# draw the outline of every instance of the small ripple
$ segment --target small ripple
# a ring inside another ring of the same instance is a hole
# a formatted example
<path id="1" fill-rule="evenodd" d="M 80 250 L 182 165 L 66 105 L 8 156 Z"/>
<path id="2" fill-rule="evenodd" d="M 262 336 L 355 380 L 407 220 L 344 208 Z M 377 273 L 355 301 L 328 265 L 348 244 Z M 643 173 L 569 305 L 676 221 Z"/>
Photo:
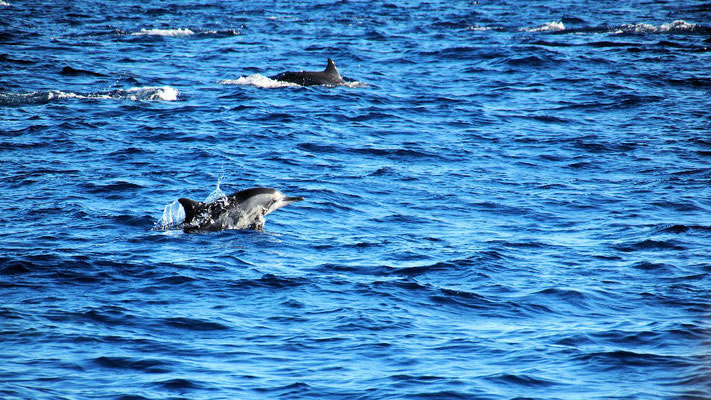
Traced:
<path id="1" fill-rule="evenodd" d="M 302 278 L 279 277 L 272 274 L 266 274 L 258 279 L 242 279 L 237 281 L 233 281 L 231 285 L 234 288 L 242 289 L 259 288 L 263 288 L 280 289 L 296 287 L 312 283 L 308 279 Z"/>
<path id="2" fill-rule="evenodd" d="M 605 351 L 588 353 L 574 357 L 577 360 L 595 364 L 600 366 L 608 370 L 614 370 L 626 367 L 647 367 L 670 368 L 678 368 L 689 367 L 688 363 L 675 356 L 662 355 L 650 353 L 646 353 L 623 350 L 615 350 L 611 351 Z"/>
<path id="3" fill-rule="evenodd" d="M 169 373 L 172 369 L 168 367 L 168 363 L 159 360 L 147 359 L 137 359 L 126 357 L 115 357 L 101 356 L 93 360 L 93 362 L 100 366 L 105 368 L 127 370 L 133 370 L 151 373 Z"/>
<path id="4" fill-rule="evenodd" d="M 525 374 L 500 374 L 486 377 L 484 379 L 493 383 L 508 385 L 514 385 L 534 388 L 543 387 L 548 387 L 560 384 L 561 383 Z"/>
<path id="5" fill-rule="evenodd" d="M 682 246 L 678 244 L 672 240 L 664 241 L 648 239 L 630 244 L 621 244 L 613 246 L 616 250 L 624 252 L 649 251 L 660 250 L 672 250 L 677 251 L 686 250 L 686 247 Z"/>
<path id="6" fill-rule="evenodd" d="M 436 295 L 431 295 L 430 299 L 437 304 L 444 305 L 453 305 L 476 309 L 493 309 L 499 307 L 500 303 L 495 302 L 488 299 L 484 296 L 471 292 L 460 290 L 442 288 L 438 291 L 442 294 Z"/>
<path id="7" fill-rule="evenodd" d="M 200 389 L 204 387 L 197 382 L 186 379 L 178 378 L 174 379 L 166 380 L 155 382 L 155 385 L 168 390 L 175 391 L 180 391 L 188 389 Z"/>
<path id="8" fill-rule="evenodd" d="M 163 319 L 163 323 L 174 328 L 196 331 L 210 331 L 229 330 L 228 326 L 215 322 L 192 318 L 182 317 L 176 317 L 172 318 Z"/>
<path id="9" fill-rule="evenodd" d="M 131 182 L 121 181 L 115 181 L 117 182 L 104 183 L 104 184 L 88 182 L 81 185 L 91 193 L 96 194 L 109 193 L 116 192 L 129 191 L 133 191 L 146 188 L 139 184 Z"/>
<path id="10" fill-rule="evenodd" d="M 711 226 L 695 225 L 691 225 L 676 224 L 672 225 L 661 225 L 655 228 L 656 233 L 671 233 L 678 234 L 697 231 L 702 232 L 711 232 Z"/>

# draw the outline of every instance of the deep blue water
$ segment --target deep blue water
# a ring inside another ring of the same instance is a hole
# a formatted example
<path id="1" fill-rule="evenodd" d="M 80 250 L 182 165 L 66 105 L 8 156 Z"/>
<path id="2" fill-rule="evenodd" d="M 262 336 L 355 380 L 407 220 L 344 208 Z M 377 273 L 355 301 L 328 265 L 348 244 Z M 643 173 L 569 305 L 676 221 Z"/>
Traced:
<path id="1" fill-rule="evenodd" d="M 646 399 L 710 399 L 711 391 L 711 3 L 699 1 L 413 1 L 381 3 L 362 1 L 283 2 L 161 1 L 84 2 L 4 0 L 0 2 L 0 360 L 0 397 L 4 399 Z M 307 198 L 268 215 L 264 232 L 236 230 L 194 234 L 159 226 L 164 209 L 181 196 L 204 200 L 218 188 L 226 193 L 260 185 Z M 335 87 L 284 87 L 266 78 L 286 70 L 323 70 L 329 56 L 355 85 Z"/>

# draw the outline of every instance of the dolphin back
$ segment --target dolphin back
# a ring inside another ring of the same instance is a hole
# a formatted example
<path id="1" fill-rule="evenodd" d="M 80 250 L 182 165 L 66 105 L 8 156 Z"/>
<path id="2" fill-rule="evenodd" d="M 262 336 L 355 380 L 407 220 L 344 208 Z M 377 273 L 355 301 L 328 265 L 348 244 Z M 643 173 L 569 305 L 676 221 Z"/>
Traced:
<path id="1" fill-rule="evenodd" d="M 271 77 L 271 79 L 281 81 L 294 83 L 302 86 L 323 85 L 331 86 L 343 84 L 345 82 L 339 73 L 332 59 L 328 58 L 327 67 L 322 71 L 310 71 L 288 72 L 283 72 Z"/>
<path id="2" fill-rule="evenodd" d="M 266 215 L 293 202 L 303 200 L 303 197 L 288 197 L 276 189 L 257 187 L 236 192 L 222 199 L 210 203 L 196 201 L 186 198 L 179 198 L 178 201 L 185 213 L 185 218 L 183 222 L 183 228 L 186 232 L 201 231 L 213 231 L 227 229 L 248 229 L 263 230 Z"/>

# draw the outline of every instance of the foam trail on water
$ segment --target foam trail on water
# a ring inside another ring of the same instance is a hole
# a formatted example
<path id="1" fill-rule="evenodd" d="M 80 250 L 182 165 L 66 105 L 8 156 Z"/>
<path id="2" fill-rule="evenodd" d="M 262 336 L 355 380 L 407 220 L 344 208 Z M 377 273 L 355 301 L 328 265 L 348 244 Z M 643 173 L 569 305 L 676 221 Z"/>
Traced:
<path id="1" fill-rule="evenodd" d="M 195 33 L 191 30 L 186 28 L 179 28 L 177 29 L 142 29 L 138 32 L 132 33 L 131 36 L 155 36 L 176 37 L 193 35 Z"/>
<path id="2" fill-rule="evenodd" d="M 689 23 L 683 20 L 675 20 L 675 21 L 657 26 L 643 23 L 633 24 L 627 24 L 621 25 L 613 30 L 613 33 L 617 34 L 626 33 L 656 33 L 677 32 L 692 31 L 696 29 L 698 25 Z"/>
<path id="3" fill-rule="evenodd" d="M 124 91 L 119 90 L 115 92 L 120 96 L 117 98 L 125 98 L 136 101 L 141 100 L 145 100 L 152 101 L 157 100 L 172 101 L 176 101 L 179 95 L 178 90 L 170 86 L 154 87 L 146 86 L 148 87 L 134 87 Z"/>
<path id="4" fill-rule="evenodd" d="M 521 29 L 522 31 L 533 32 L 553 32 L 562 31 L 566 29 L 563 23 L 559 21 L 550 22 L 536 27 L 529 28 L 525 28 Z"/>
<path id="5" fill-rule="evenodd" d="M 264 88 L 294 87 L 299 85 L 290 82 L 286 82 L 275 80 L 263 75 L 259 74 L 255 74 L 248 76 L 239 78 L 235 80 L 234 79 L 230 79 L 218 81 L 218 83 L 225 85 L 249 85 Z"/>
<path id="6" fill-rule="evenodd" d="M 84 93 L 77 93 L 59 90 L 39 91 L 24 93 L 0 92 L 0 105 L 22 105 L 45 104 L 55 100 L 70 99 L 95 100 L 98 99 L 127 99 L 133 101 L 177 101 L 179 94 L 178 90 L 169 86 L 164 86 L 160 87 L 135 87 L 127 89 L 118 89 L 106 92 Z"/>
<path id="7" fill-rule="evenodd" d="M 244 76 L 237 79 L 227 79 L 218 81 L 218 83 L 225 85 L 249 85 L 264 88 L 298 87 L 302 87 L 302 86 L 294 83 L 275 80 L 260 74 L 249 75 L 245 77 Z M 353 80 L 349 81 L 345 77 L 346 83 L 338 86 L 344 86 L 352 88 L 358 88 L 367 87 L 368 83 Z"/>
<path id="8" fill-rule="evenodd" d="M 127 89 L 118 89 L 105 93 L 101 92 L 86 94 L 79 94 L 70 92 L 56 91 L 50 91 L 48 99 L 59 98 L 96 99 L 126 99 L 134 101 L 154 101 L 158 100 L 171 101 L 176 101 L 179 94 L 177 90 L 169 86 L 163 86 L 161 87 L 135 87 Z"/>

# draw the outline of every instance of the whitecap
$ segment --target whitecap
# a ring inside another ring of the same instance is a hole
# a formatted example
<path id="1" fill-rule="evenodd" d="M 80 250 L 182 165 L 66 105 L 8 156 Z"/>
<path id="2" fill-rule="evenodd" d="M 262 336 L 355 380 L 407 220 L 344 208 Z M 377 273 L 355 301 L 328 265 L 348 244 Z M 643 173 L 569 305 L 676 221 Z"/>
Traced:
<path id="1" fill-rule="evenodd" d="M 57 99 L 83 99 L 87 100 L 106 99 L 126 99 L 134 101 L 176 101 L 180 93 L 175 88 L 168 86 L 161 87 L 137 87 L 126 89 L 119 89 L 107 92 L 83 93 L 78 93 L 60 90 L 38 91 L 23 93 L 0 92 L 0 105 L 5 105 L 44 104 Z"/>
<path id="2" fill-rule="evenodd" d="M 272 88 L 300 86 L 293 83 L 280 81 L 272 79 L 266 76 L 259 74 L 255 74 L 248 76 L 239 78 L 235 80 L 234 79 L 230 79 L 218 81 L 218 83 L 225 85 L 249 85 L 264 88 Z"/>
<path id="3" fill-rule="evenodd" d="M 368 83 L 355 80 L 351 80 L 351 81 L 346 80 L 346 83 L 345 83 L 339 86 L 343 86 L 351 88 L 364 88 L 369 87 Z"/>
<path id="4" fill-rule="evenodd" d="M 52 95 L 48 92 L 40 91 L 33 91 L 35 92 L 24 93 L 0 92 L 0 106 L 11 106 L 40 104 L 44 104 L 48 102 Z"/>
<path id="5" fill-rule="evenodd" d="M 11 4 L 7 2 L 0 0 L 0 6 L 11 6 Z"/>
<path id="6" fill-rule="evenodd" d="M 613 33 L 617 34 L 628 33 L 637 33 L 641 34 L 648 33 L 655 33 L 678 32 L 690 31 L 696 29 L 698 25 L 689 23 L 683 20 L 675 20 L 675 21 L 657 26 L 645 23 L 631 24 L 624 24 L 616 28 L 614 28 Z"/>
<path id="7" fill-rule="evenodd" d="M 673 32 L 693 30 L 698 26 L 695 24 L 688 23 L 683 20 L 676 20 L 671 23 L 665 24 L 660 25 L 660 31 L 664 32 L 675 31 Z"/>
<path id="8" fill-rule="evenodd" d="M 525 28 L 521 29 L 522 31 L 533 32 L 553 32 L 566 30 L 564 24 L 560 21 L 555 21 L 551 22 L 535 27 L 529 28 Z"/>
<path id="9" fill-rule="evenodd" d="M 96 99 L 127 99 L 133 101 L 155 101 L 159 100 L 168 101 L 176 101 L 178 97 L 179 93 L 175 88 L 169 86 L 155 87 L 148 86 L 144 87 L 135 87 L 127 89 L 118 89 L 108 92 L 101 92 L 85 94 L 79 94 L 70 92 L 56 91 L 50 91 L 50 100 L 54 97 L 61 98 Z"/>
<path id="10" fill-rule="evenodd" d="M 141 31 L 130 34 L 133 36 L 161 36 L 172 37 L 187 36 L 195 34 L 192 30 L 185 28 L 179 28 L 177 29 L 141 29 Z"/>
<path id="11" fill-rule="evenodd" d="M 125 90 L 120 90 L 113 92 L 120 98 L 126 98 L 130 100 L 137 101 L 143 100 L 144 101 L 153 101 L 157 100 L 170 101 L 177 101 L 179 94 L 178 90 L 170 86 L 155 87 L 147 86 L 145 87 L 135 87 Z"/>
<path id="12" fill-rule="evenodd" d="M 484 26 L 480 26 L 475 24 L 476 25 L 471 25 L 466 27 L 466 30 L 473 31 L 489 31 L 493 29 L 494 28 Z"/>

